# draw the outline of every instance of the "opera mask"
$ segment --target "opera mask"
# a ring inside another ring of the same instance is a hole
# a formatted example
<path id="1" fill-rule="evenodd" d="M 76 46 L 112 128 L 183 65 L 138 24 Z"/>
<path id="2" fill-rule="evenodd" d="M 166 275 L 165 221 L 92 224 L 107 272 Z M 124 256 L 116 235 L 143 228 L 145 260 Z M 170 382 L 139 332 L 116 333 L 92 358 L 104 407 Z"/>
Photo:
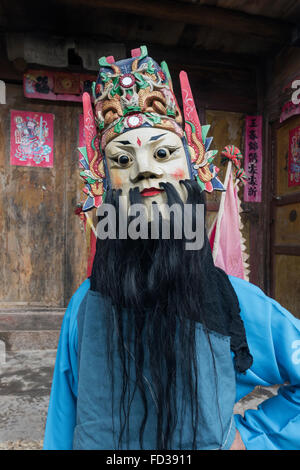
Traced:
<path id="1" fill-rule="evenodd" d="M 154 201 L 159 205 L 167 202 L 164 186 L 165 183 L 171 183 L 175 188 L 183 201 L 185 203 L 185 188 L 179 181 L 190 178 L 189 170 L 185 150 L 182 141 L 175 133 L 150 127 L 146 127 L 129 131 L 122 135 L 112 140 L 107 146 L 105 150 L 105 154 L 109 178 L 112 188 L 122 190 L 122 195 L 128 197 L 130 189 L 137 188 L 147 209 L 150 210 L 150 206 Z"/>
<path id="2" fill-rule="evenodd" d="M 159 204 L 167 202 L 163 184 L 172 183 L 184 203 L 186 199 L 186 190 L 180 180 L 196 179 L 202 190 L 210 192 L 215 189 L 224 189 L 217 177 L 218 169 L 213 165 L 212 161 L 217 151 L 208 149 L 213 138 L 207 136 L 209 126 L 201 126 L 196 110 L 186 74 L 181 72 L 180 77 L 185 125 L 173 90 L 171 78 L 166 63 L 162 62 L 160 66 L 148 56 L 147 48 L 141 45 L 141 48 L 133 50 L 131 58 L 116 62 L 112 56 L 99 59 L 100 69 L 97 81 L 94 85 L 93 108 L 89 95 L 84 92 L 83 99 L 86 147 L 78 149 L 82 152 L 81 164 L 82 168 L 81 175 L 86 183 L 84 191 L 88 196 L 83 206 L 83 212 L 100 206 L 108 189 L 122 189 L 122 195 L 128 197 L 130 189 L 137 188 L 146 207 L 155 202 Z"/>

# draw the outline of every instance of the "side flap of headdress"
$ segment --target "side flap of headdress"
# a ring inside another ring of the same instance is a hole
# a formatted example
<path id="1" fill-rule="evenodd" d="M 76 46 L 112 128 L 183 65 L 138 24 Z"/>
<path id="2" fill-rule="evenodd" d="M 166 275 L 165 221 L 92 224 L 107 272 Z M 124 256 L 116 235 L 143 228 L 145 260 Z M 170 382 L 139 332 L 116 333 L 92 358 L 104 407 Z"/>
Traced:
<path id="1" fill-rule="evenodd" d="M 209 192 L 216 190 L 224 191 L 224 188 L 221 182 L 217 177 L 219 170 L 212 162 L 218 150 L 208 150 L 212 141 L 212 137 L 207 137 L 210 125 L 201 125 L 186 72 L 182 71 L 180 73 L 180 81 L 185 123 L 185 131 L 191 158 L 191 165 L 193 173 L 201 188 Z"/>
<path id="2" fill-rule="evenodd" d="M 82 167 L 80 174 L 85 183 L 84 191 L 88 197 L 83 206 L 83 212 L 99 206 L 102 202 L 102 197 L 104 193 L 105 171 L 104 172 L 103 158 L 99 151 L 99 145 L 98 138 L 94 116 L 92 108 L 91 99 L 89 94 L 85 92 L 83 95 L 84 130 L 86 146 L 78 148 L 79 151 L 83 158 L 80 159 L 80 163 Z"/>

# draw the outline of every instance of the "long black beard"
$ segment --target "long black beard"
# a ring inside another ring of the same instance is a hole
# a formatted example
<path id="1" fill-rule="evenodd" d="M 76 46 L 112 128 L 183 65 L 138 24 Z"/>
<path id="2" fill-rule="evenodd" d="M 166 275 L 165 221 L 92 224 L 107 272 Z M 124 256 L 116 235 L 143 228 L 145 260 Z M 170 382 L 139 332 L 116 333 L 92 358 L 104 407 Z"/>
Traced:
<path id="1" fill-rule="evenodd" d="M 139 428 L 140 447 L 143 448 L 144 431 L 148 415 L 148 400 L 150 387 L 151 396 L 155 403 L 157 421 L 156 430 L 156 449 L 171 449 L 174 430 L 182 418 L 187 407 L 191 412 L 192 448 L 196 448 L 197 437 L 201 432 L 201 412 L 198 406 L 197 394 L 198 392 L 195 335 L 195 322 L 200 322 L 205 329 L 213 357 L 213 352 L 209 339 L 208 331 L 213 330 L 232 337 L 232 347 L 237 352 L 243 350 L 244 362 L 239 359 L 238 364 L 241 370 L 249 367 L 248 350 L 243 325 L 240 319 L 238 300 L 226 274 L 214 265 L 207 235 L 201 250 L 190 251 L 185 249 L 185 239 L 153 239 L 123 240 L 115 239 L 97 240 L 96 251 L 91 278 L 91 289 L 111 299 L 112 311 L 107 313 L 108 353 L 111 349 L 111 330 L 118 330 L 118 349 L 123 371 L 123 391 L 119 405 L 120 426 L 119 447 L 124 436 L 129 436 L 130 420 L 130 408 L 134 394 L 139 391 L 144 407 L 144 415 Z M 188 195 L 186 203 L 194 205 L 205 203 L 203 192 L 195 181 L 186 180 L 180 183 L 185 185 Z M 167 184 L 164 186 L 170 207 L 174 203 L 183 204 L 173 185 Z M 134 357 L 135 386 L 128 398 L 129 385 L 132 374 L 132 359 L 129 355 L 128 346 L 133 343 Z M 105 202 L 118 207 L 120 191 L 109 190 Z M 130 194 L 130 204 L 143 202 L 138 191 L 133 190 Z M 124 307 L 130 312 L 130 321 L 124 321 Z M 183 384 L 179 397 L 177 383 Z M 145 381 L 145 372 L 150 379 L 151 385 Z M 145 371 L 145 356 L 150 358 Z M 112 382 L 112 396 L 114 391 Z"/>

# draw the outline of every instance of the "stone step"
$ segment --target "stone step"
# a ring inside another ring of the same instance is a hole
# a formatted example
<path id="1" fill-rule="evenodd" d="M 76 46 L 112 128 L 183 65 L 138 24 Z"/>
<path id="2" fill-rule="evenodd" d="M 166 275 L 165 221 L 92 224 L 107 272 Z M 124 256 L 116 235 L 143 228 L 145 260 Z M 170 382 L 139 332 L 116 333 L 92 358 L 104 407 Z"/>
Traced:
<path id="1" fill-rule="evenodd" d="M 25 311 L 9 310 L 4 310 L 0 311 L 0 340 L 4 343 L 6 351 L 16 351 L 56 349 L 58 342 L 61 325 L 65 309 L 55 310 L 39 310 L 34 311 L 30 310 Z"/>
<path id="2" fill-rule="evenodd" d="M 21 330 L 19 331 L 0 331 L 0 341 L 4 342 L 6 351 L 24 351 L 35 350 L 56 349 L 58 344 L 60 330 L 48 330 L 38 331 L 40 330 L 28 331 Z"/>

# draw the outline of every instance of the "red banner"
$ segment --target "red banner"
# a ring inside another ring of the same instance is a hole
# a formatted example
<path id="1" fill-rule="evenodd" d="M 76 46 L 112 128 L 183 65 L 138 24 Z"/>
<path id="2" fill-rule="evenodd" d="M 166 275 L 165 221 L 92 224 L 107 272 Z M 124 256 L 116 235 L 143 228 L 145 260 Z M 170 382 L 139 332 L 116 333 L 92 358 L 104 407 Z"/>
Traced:
<path id="1" fill-rule="evenodd" d="M 245 184 L 244 193 L 244 201 L 249 202 L 261 202 L 262 165 L 262 116 L 246 116 L 245 154 L 245 159 L 244 166 L 247 176 L 247 184 Z"/>

